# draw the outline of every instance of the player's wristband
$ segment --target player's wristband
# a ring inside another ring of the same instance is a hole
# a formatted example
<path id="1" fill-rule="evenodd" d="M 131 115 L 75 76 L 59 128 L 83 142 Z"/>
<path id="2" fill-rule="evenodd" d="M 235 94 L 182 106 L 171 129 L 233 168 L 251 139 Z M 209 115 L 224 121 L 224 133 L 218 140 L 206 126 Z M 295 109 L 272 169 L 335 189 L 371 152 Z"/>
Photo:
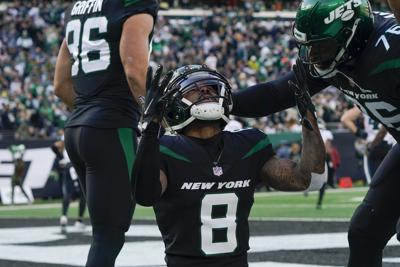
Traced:
<path id="1" fill-rule="evenodd" d="M 326 163 L 325 162 L 324 172 L 321 174 L 311 172 L 311 180 L 309 186 L 305 191 L 306 192 L 312 191 L 316 191 L 320 190 L 323 185 L 327 182 L 327 170 L 328 168 Z"/>

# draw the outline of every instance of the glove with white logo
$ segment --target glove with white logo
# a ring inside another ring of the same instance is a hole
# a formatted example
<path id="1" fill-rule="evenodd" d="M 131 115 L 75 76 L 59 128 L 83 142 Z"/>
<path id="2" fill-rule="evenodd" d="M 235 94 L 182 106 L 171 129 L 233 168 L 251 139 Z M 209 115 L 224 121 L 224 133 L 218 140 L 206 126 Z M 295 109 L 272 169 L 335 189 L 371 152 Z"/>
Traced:
<path id="1" fill-rule="evenodd" d="M 301 118 L 301 124 L 305 126 L 308 130 L 313 130 L 312 126 L 309 120 L 306 118 L 307 110 L 311 112 L 315 119 L 316 119 L 315 111 L 315 107 L 311 99 L 307 82 L 306 78 L 307 76 L 304 64 L 300 59 L 297 59 L 296 63 L 293 67 L 296 82 L 289 81 L 289 87 L 294 91 L 297 108 Z"/>
<path id="2" fill-rule="evenodd" d="M 162 119 L 166 103 L 162 97 L 165 89 L 169 82 L 172 76 L 173 72 L 168 72 L 160 83 L 163 66 L 159 65 L 155 68 L 155 73 L 153 77 L 153 68 L 150 66 L 148 67 L 146 85 L 146 95 L 144 103 L 144 111 L 143 111 L 141 127 L 143 132 L 147 129 L 148 125 L 152 122 L 159 123 Z"/>

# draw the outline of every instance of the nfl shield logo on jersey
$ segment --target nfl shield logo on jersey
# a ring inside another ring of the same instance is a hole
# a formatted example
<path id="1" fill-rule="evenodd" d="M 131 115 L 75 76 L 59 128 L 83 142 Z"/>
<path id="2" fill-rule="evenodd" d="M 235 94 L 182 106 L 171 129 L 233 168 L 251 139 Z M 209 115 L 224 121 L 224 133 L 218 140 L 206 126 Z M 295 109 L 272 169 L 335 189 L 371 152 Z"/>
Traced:
<path id="1" fill-rule="evenodd" d="M 213 169 L 213 174 L 216 176 L 221 176 L 223 173 L 222 167 L 216 166 L 214 166 Z"/>

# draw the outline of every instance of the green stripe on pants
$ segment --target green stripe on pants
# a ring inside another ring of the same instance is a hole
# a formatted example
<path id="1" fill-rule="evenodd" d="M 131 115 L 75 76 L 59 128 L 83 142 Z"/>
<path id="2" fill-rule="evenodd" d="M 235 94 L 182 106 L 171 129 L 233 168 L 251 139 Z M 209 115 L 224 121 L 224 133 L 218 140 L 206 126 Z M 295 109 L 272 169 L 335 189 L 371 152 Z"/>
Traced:
<path id="1" fill-rule="evenodd" d="M 125 157 L 126 160 L 129 173 L 129 178 L 132 179 L 132 171 L 135 160 L 135 149 L 133 139 L 133 129 L 129 128 L 119 128 L 118 131 L 119 139 L 124 151 Z"/>

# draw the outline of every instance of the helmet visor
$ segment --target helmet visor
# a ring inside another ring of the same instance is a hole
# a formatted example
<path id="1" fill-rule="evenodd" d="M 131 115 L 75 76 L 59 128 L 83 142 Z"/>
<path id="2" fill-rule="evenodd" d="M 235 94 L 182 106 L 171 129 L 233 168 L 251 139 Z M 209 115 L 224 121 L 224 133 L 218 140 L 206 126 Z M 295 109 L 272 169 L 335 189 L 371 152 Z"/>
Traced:
<path id="1" fill-rule="evenodd" d="M 221 92 L 222 88 L 225 88 L 224 83 L 216 79 L 211 80 L 203 80 L 195 81 L 190 84 L 182 90 L 183 97 L 187 98 L 195 92 L 195 95 L 197 95 L 196 99 L 191 99 L 194 104 L 201 102 L 218 102 L 220 97 L 224 97 L 226 92 Z"/>

